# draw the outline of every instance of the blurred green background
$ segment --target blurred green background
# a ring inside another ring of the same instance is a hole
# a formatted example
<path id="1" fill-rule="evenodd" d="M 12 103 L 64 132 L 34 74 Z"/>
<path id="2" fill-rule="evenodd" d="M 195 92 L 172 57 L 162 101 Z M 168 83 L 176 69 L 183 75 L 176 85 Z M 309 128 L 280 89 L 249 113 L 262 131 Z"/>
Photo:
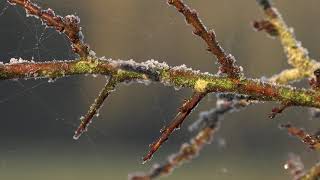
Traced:
<path id="1" fill-rule="evenodd" d="M 159 134 L 159 130 L 172 119 L 182 101 L 191 94 L 190 90 L 184 89 L 179 91 L 157 84 L 147 86 L 136 84 L 119 86 L 105 103 L 99 117 L 95 119 L 88 132 L 77 141 L 72 140 L 73 133 L 79 122 L 79 117 L 84 114 L 106 81 L 105 77 L 94 77 L 90 75 L 59 79 L 53 83 L 49 83 L 45 80 L 17 80 L 0 82 L 0 179 L 53 180 L 115 179 L 126 179 L 129 172 L 148 170 L 156 162 L 163 162 L 167 156 L 178 150 L 181 143 L 188 141 L 194 133 L 188 132 L 187 126 L 198 118 L 198 113 L 215 107 L 215 95 L 205 99 L 191 115 L 181 129 L 174 134 L 149 163 L 142 165 L 141 157 L 147 152 L 148 146 Z M 75 14 L 80 16 L 85 40 L 98 55 L 118 59 L 133 59 L 141 62 L 152 58 L 173 65 L 185 64 L 189 67 L 214 73 L 218 70 L 212 55 L 206 52 L 204 43 L 198 38 L 191 34 L 191 28 L 186 25 L 182 16 L 166 4 L 165 0 L 94 0 L 90 1 L 80 0 L 39 1 L 38 4 L 46 8 L 51 7 L 59 15 Z M 278 124 L 290 121 L 297 125 L 311 131 L 317 130 L 319 122 L 311 119 L 306 108 L 290 108 L 273 120 L 268 119 L 268 114 L 276 103 L 264 103 L 239 112 L 226 115 L 219 132 L 212 143 L 204 149 L 198 158 L 180 168 L 166 179 L 170 180 L 181 179 L 189 180 L 198 179 L 290 179 L 283 167 L 289 152 L 297 153 L 302 156 L 307 168 L 318 161 L 318 154 L 309 150 L 301 143 L 278 129 Z M 248 77 L 258 78 L 262 76 L 268 77 L 288 67 L 279 41 L 268 38 L 264 33 L 257 33 L 253 31 L 250 24 L 254 20 L 263 18 L 262 13 L 254 0 L 199 0 L 195 1 L 185 0 L 189 5 L 198 10 L 203 21 L 209 28 L 214 28 L 221 45 L 236 57 Z M 8 62 L 12 57 L 30 59 L 37 61 L 69 59 L 74 59 L 75 55 L 71 51 L 67 39 L 53 30 L 44 28 L 39 20 L 26 17 L 22 8 L 10 6 L 3 0 L 0 3 L 0 61 Z M 278 0 L 274 2 L 282 13 L 287 23 L 294 28 L 297 36 L 309 50 L 312 57 L 317 59 L 319 55 L 320 27 L 318 22 L 320 1 L 316 0 Z M 295 85 L 304 87 L 307 80 Z"/>

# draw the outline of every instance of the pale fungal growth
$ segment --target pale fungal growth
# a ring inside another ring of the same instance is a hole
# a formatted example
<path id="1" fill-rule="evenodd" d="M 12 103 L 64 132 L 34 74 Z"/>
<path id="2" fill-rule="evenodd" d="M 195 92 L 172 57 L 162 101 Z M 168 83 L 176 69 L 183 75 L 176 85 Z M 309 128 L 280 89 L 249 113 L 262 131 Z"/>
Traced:
<path id="1" fill-rule="evenodd" d="M 202 79 L 200 79 L 196 81 L 194 89 L 196 90 L 194 91 L 201 92 L 205 92 L 208 84 L 208 82 Z"/>
<path id="2" fill-rule="evenodd" d="M 193 27 L 193 34 L 201 38 L 207 46 L 207 50 L 216 58 L 219 65 L 219 71 L 211 73 L 192 69 L 183 64 L 179 66 L 170 66 L 165 62 L 161 63 L 153 59 L 140 63 L 133 60 L 115 60 L 104 57 L 99 58 L 94 51 L 89 49 L 89 45 L 84 42 L 84 37 L 81 30 L 79 17 L 74 15 L 68 15 L 64 17 L 55 14 L 53 10 L 49 8 L 45 10 L 30 0 L 6 0 L 11 6 L 19 6 L 25 9 L 27 17 L 31 16 L 40 19 L 45 27 L 51 27 L 60 33 L 64 33 L 68 37 L 74 52 L 78 54 L 79 58 L 71 60 L 37 62 L 13 58 L 7 63 L 0 63 L 0 80 L 17 79 L 34 79 L 47 78 L 49 82 L 53 82 L 59 78 L 67 76 L 79 75 L 106 76 L 108 80 L 86 114 L 80 117 L 80 125 L 76 130 L 73 138 L 78 139 L 88 128 L 94 117 L 98 117 L 102 106 L 107 97 L 114 92 L 118 84 L 143 83 L 147 85 L 153 82 L 173 87 L 174 89 L 189 88 L 194 92 L 189 98 L 183 101 L 172 121 L 160 131 L 160 136 L 151 144 L 148 152 L 142 162 L 148 162 L 162 145 L 166 142 L 173 132 L 179 129 L 190 114 L 209 93 L 217 93 L 216 107 L 208 111 L 200 113 L 200 118 L 189 129 L 193 131 L 197 131 L 196 135 L 187 143 L 182 144 L 180 151 L 170 156 L 164 164 L 155 166 L 149 173 L 142 173 L 129 176 L 131 180 L 149 180 L 169 174 L 176 168 L 196 157 L 204 146 L 210 143 L 219 128 L 224 115 L 228 113 L 235 112 L 250 105 L 270 101 L 278 102 L 280 106 L 272 110 L 271 118 L 282 112 L 288 107 L 306 107 L 320 109 L 320 76 L 319 63 L 309 57 L 308 52 L 295 37 L 292 29 L 287 26 L 279 13 L 268 0 L 258 0 L 267 18 L 254 23 L 254 27 L 259 31 L 263 30 L 273 37 L 279 37 L 291 68 L 269 78 L 252 79 L 244 76 L 242 66 L 236 65 L 236 58 L 231 54 L 225 52 L 218 42 L 215 32 L 207 29 L 197 12 L 189 7 L 181 0 L 170 0 L 166 2 L 184 16 L 186 23 Z M 319 133 L 310 134 L 287 123 L 282 127 L 312 149 L 319 150 L 320 146 Z M 302 173 L 303 166 L 299 164 L 297 159 L 292 159 L 291 164 L 287 163 L 284 168 L 291 170 L 296 179 L 312 180 L 320 177 L 320 167 L 318 163 L 308 171 Z M 286 84 L 309 77 L 311 87 L 305 88 L 297 88 Z"/>

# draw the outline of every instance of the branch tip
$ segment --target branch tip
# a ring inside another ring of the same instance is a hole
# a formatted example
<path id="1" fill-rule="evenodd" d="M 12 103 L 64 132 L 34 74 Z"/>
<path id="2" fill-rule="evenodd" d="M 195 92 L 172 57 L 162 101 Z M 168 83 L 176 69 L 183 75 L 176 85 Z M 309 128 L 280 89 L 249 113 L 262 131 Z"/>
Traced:
<path id="1" fill-rule="evenodd" d="M 73 139 L 77 140 L 78 139 L 79 139 L 82 134 L 87 131 L 88 126 L 92 123 L 92 118 L 93 120 L 94 115 L 96 115 L 101 107 L 102 107 L 103 103 L 105 100 L 111 93 L 114 89 L 117 82 L 115 78 L 111 76 L 106 84 L 100 92 L 97 98 L 96 98 L 94 102 L 89 109 L 86 115 L 80 118 L 81 123 L 75 132 Z"/>
<path id="2" fill-rule="evenodd" d="M 281 103 L 283 104 L 279 107 L 277 107 L 273 108 L 271 114 L 269 116 L 270 119 L 274 119 L 277 115 L 282 113 L 284 110 L 290 106 L 292 106 L 292 104 L 290 103 L 284 102 L 286 103 Z"/>
<path id="3" fill-rule="evenodd" d="M 161 135 L 156 141 L 151 144 L 150 145 L 150 149 L 146 156 L 143 159 L 143 163 L 144 163 L 151 159 L 153 155 L 161 146 L 164 142 L 168 140 L 169 136 L 171 135 L 174 130 L 179 129 L 181 125 L 184 121 L 185 119 L 198 104 L 205 96 L 208 92 L 201 92 L 203 93 L 195 92 L 191 98 L 183 103 L 183 105 L 179 108 L 179 112 L 175 117 L 173 121 L 164 129 L 162 129 L 161 134 Z"/>

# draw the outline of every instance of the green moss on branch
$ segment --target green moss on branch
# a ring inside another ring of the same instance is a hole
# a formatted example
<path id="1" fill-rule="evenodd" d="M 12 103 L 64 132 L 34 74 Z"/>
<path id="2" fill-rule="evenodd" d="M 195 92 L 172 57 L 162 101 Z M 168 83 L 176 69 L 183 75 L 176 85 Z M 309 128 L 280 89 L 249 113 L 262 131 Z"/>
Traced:
<path id="1" fill-rule="evenodd" d="M 320 94 L 317 92 L 312 90 L 298 89 L 288 86 L 282 86 L 270 83 L 252 79 L 242 79 L 242 80 L 225 77 L 220 77 L 207 73 L 203 73 L 184 67 L 170 67 L 164 63 L 160 63 L 153 60 L 140 63 L 132 61 L 93 59 L 94 60 L 66 61 L 59 61 L 38 63 L 28 62 L 10 64 L 3 64 L 0 69 L 0 77 L 3 81 L 4 79 L 31 78 L 57 78 L 65 76 L 85 74 L 91 74 L 112 75 L 118 79 L 118 82 L 126 81 L 127 82 L 135 81 L 142 82 L 159 82 L 163 84 L 180 88 L 181 87 L 190 88 L 199 92 L 205 91 L 214 92 L 227 92 L 255 96 L 259 100 L 264 100 L 283 102 L 289 103 L 295 105 L 320 108 Z"/>

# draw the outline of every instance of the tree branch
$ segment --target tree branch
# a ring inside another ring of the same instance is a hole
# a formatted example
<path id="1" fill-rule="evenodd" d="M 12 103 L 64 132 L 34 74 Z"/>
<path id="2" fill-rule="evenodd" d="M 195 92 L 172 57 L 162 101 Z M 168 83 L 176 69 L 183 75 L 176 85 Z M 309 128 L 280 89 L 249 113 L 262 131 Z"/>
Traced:
<path id="1" fill-rule="evenodd" d="M 265 24 L 268 22 L 264 29 L 260 26 L 257 30 L 265 30 L 270 33 L 270 29 L 277 32 L 276 34 L 280 40 L 289 63 L 293 68 L 292 70 L 285 70 L 279 74 L 273 76 L 271 79 L 273 81 L 284 84 L 290 81 L 299 80 L 303 78 L 309 77 L 313 76 L 314 71 L 320 67 L 320 63 L 313 59 L 309 57 L 308 51 L 302 46 L 300 41 L 296 40 L 296 38 L 293 32 L 293 29 L 288 27 L 278 10 L 273 6 L 269 0 L 256 0 L 262 8 L 265 15 L 266 19 L 261 21 L 257 21 L 253 24 Z M 272 28 L 269 27 L 272 26 Z"/>
<path id="2" fill-rule="evenodd" d="M 23 78 L 57 78 L 69 75 L 92 74 L 110 75 L 118 77 L 118 82 L 125 81 L 129 82 L 133 81 L 144 82 L 159 82 L 163 84 L 178 87 L 184 87 L 193 89 L 197 92 L 224 92 L 242 94 L 252 96 L 261 101 L 274 101 L 290 103 L 296 106 L 320 107 L 320 95 L 317 91 L 294 88 L 290 86 L 277 85 L 272 83 L 254 79 L 236 79 L 216 76 L 209 73 L 202 73 L 183 66 L 170 67 L 166 64 L 152 60 L 140 63 L 130 60 L 130 61 L 97 59 L 88 58 L 77 61 L 62 61 L 44 62 L 38 63 L 21 60 L 13 60 L 9 63 L 0 65 L 0 80 Z"/>
<path id="3" fill-rule="evenodd" d="M 242 68 L 236 65 L 236 61 L 234 57 L 230 54 L 226 54 L 223 48 L 221 47 L 216 39 L 216 36 L 213 30 L 208 31 L 206 27 L 202 22 L 198 16 L 197 12 L 195 10 L 191 10 L 182 0 L 167 0 L 168 4 L 174 6 L 178 11 L 179 12 L 185 16 L 186 20 L 187 23 L 194 27 L 194 29 L 193 33 L 198 36 L 202 38 L 206 43 L 208 47 L 208 49 L 207 50 L 217 57 L 218 61 L 220 65 L 220 72 L 225 73 L 230 77 L 234 78 L 238 78 L 242 76 Z"/>
<path id="4" fill-rule="evenodd" d="M 75 140 L 79 139 L 80 136 L 85 132 L 86 132 L 89 125 L 92 121 L 93 116 L 96 115 L 103 104 L 104 100 L 114 91 L 117 80 L 113 77 L 111 76 L 106 84 L 97 97 L 94 102 L 90 107 L 86 115 L 80 118 L 81 122 L 75 133 L 73 137 Z"/>
<path id="5" fill-rule="evenodd" d="M 302 176 L 295 179 L 296 180 L 318 180 L 320 177 L 320 163 L 316 163 L 313 167 L 311 167 L 309 171 L 305 172 Z"/>
<path id="6" fill-rule="evenodd" d="M 27 16 L 33 16 L 41 19 L 43 23 L 49 27 L 53 27 L 59 32 L 63 32 L 68 38 L 71 43 L 72 48 L 74 52 L 78 54 L 80 57 L 95 56 L 95 53 L 89 53 L 89 46 L 83 41 L 84 37 L 81 31 L 81 27 L 79 26 L 80 20 L 77 16 L 69 15 L 64 18 L 58 15 L 55 15 L 54 11 L 51 9 L 44 10 L 36 4 L 28 0 L 6 0 L 12 5 L 19 5 L 26 10 Z M 107 83 L 101 91 L 99 95 L 91 106 L 86 116 L 81 118 L 81 122 L 79 127 L 75 132 L 74 139 L 78 139 L 84 131 L 86 131 L 88 126 L 91 122 L 93 117 L 98 111 L 109 94 L 114 84 L 109 84 L 114 82 L 111 78 L 111 82 Z"/>
<path id="7" fill-rule="evenodd" d="M 216 56 L 220 65 L 220 73 L 226 73 L 229 77 L 234 78 L 240 78 L 242 75 L 242 69 L 235 64 L 235 59 L 231 54 L 227 55 L 217 41 L 213 30 L 209 31 L 206 28 L 199 18 L 195 10 L 191 10 L 182 0 L 167 0 L 168 4 L 173 6 L 181 13 L 185 16 L 187 23 L 194 27 L 194 34 L 202 38 L 208 45 L 208 49 L 212 54 Z M 179 128 L 185 119 L 189 114 L 196 106 L 200 101 L 207 93 L 205 87 L 204 87 L 194 94 L 191 99 L 185 102 L 180 109 L 180 111 L 177 115 L 173 121 L 165 130 L 161 132 L 162 134 L 159 139 L 150 145 L 150 150 L 148 154 L 143 158 L 144 162 L 150 159 L 152 156 L 168 138 L 175 129 Z"/>
<path id="8" fill-rule="evenodd" d="M 198 16 L 197 12 L 191 9 L 181 0 L 167 0 L 168 4 L 173 6 L 186 18 L 186 22 L 195 28 L 193 33 L 203 39 L 206 43 L 209 51 L 218 58 L 220 72 L 225 73 L 227 77 L 216 76 L 208 73 L 203 73 L 184 67 L 186 66 L 170 67 L 164 63 L 159 63 L 153 60 L 140 63 L 129 61 L 100 59 L 89 53 L 89 46 L 83 42 L 79 18 L 73 15 L 63 17 L 56 15 L 52 9 L 44 10 L 29 0 L 6 0 L 13 5 L 18 5 L 24 8 L 28 16 L 39 17 L 43 23 L 65 34 L 71 42 L 73 50 L 81 56 L 80 60 L 64 61 L 56 61 L 37 63 L 20 59 L 11 59 L 10 63 L 0 65 L 0 80 L 26 78 L 56 78 L 67 76 L 85 74 L 98 74 L 110 76 L 110 80 L 105 86 L 81 122 L 75 133 L 74 139 L 79 138 L 82 133 L 86 131 L 93 117 L 98 111 L 107 97 L 114 89 L 118 83 L 127 82 L 159 82 L 165 85 L 194 89 L 194 95 L 183 104 L 172 123 L 162 131 L 160 138 L 152 144 L 149 152 L 144 160 L 148 160 L 168 138 L 183 122 L 190 113 L 207 93 L 234 93 L 238 95 L 231 94 L 231 99 L 223 100 L 225 107 L 217 105 L 216 109 L 209 111 L 207 115 L 213 116 L 207 122 L 204 118 L 195 125 L 201 129 L 197 136 L 191 140 L 189 144 L 183 145 L 178 153 L 165 164 L 154 169 L 148 174 L 141 176 L 133 176 L 133 179 L 152 179 L 161 175 L 167 174 L 187 160 L 192 159 L 212 137 L 223 114 L 248 105 L 254 98 L 255 102 L 266 101 L 277 101 L 284 105 L 282 108 L 273 109 L 274 113 L 281 113 L 286 106 L 303 106 L 320 108 L 320 94 L 319 89 L 320 73 L 315 71 L 320 67 L 319 63 L 309 57 L 307 52 L 295 38 L 293 33 L 283 20 L 280 14 L 272 5 L 269 0 L 257 0 L 265 12 L 267 20 L 255 21 L 254 25 L 257 30 L 264 30 L 272 36 L 279 36 L 292 69 L 286 70 L 272 77 L 270 81 L 284 84 L 296 80 L 313 76 L 314 71 L 316 77 L 312 82 L 312 90 L 299 89 L 289 86 L 283 86 L 259 80 L 243 78 L 242 68 L 236 65 L 235 59 L 231 54 L 227 54 L 219 44 L 213 30 L 208 30 Z M 314 149 L 319 149 L 319 140 L 318 135 L 311 135 L 290 125 L 285 125 L 289 133 L 297 137 Z M 298 179 L 314 179 L 319 177 L 320 167 L 317 163 L 309 172 L 308 171 Z M 240 93 L 241 99 L 236 98 Z"/>
<path id="9" fill-rule="evenodd" d="M 79 26 L 80 20 L 80 18 L 74 15 L 68 15 L 64 17 L 55 14 L 55 12 L 51 9 L 44 10 L 36 4 L 31 2 L 30 0 L 6 0 L 12 5 L 18 5 L 25 9 L 28 16 L 32 16 L 39 17 L 42 21 L 45 24 L 49 27 L 51 27 L 55 28 L 58 32 L 62 32 L 68 37 L 72 44 L 72 47 L 73 51 L 80 55 L 80 57 L 85 57 L 89 55 L 89 46 L 83 42 L 83 36 L 81 31 L 81 27 Z"/>
<path id="10" fill-rule="evenodd" d="M 168 138 L 172 133 L 175 130 L 179 128 L 184 121 L 185 119 L 198 104 L 207 93 L 208 92 L 195 92 L 192 97 L 188 100 L 186 100 L 184 104 L 179 108 L 179 112 L 174 119 L 165 129 L 161 130 L 161 134 L 162 133 L 158 140 L 157 140 L 153 143 L 150 146 L 150 150 L 147 155 L 143 158 L 144 163 L 145 162 L 150 159 L 153 155 Z"/>
<path id="11" fill-rule="evenodd" d="M 280 128 L 286 129 L 290 135 L 291 135 L 297 138 L 303 142 L 304 144 L 308 145 L 310 149 L 316 150 L 319 151 L 320 149 L 320 140 L 319 135 L 318 133 L 314 134 L 310 134 L 305 131 L 305 130 L 295 127 L 290 124 L 283 124 L 285 125 L 281 125 Z"/>

